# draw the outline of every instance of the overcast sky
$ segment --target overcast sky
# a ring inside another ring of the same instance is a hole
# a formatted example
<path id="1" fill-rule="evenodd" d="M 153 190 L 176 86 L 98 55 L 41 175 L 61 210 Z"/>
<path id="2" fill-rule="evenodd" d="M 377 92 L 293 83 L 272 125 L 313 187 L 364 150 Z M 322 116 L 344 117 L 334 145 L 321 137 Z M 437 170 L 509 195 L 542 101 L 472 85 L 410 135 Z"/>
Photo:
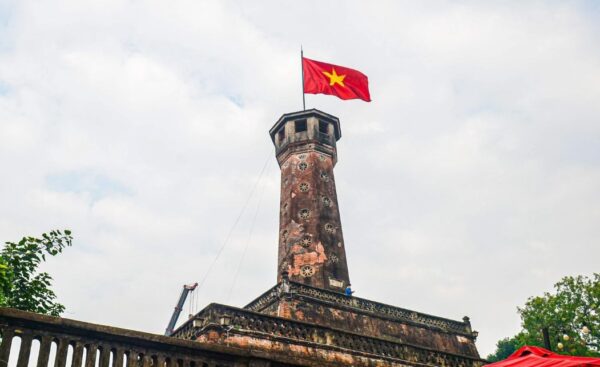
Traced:
<path id="1" fill-rule="evenodd" d="M 565 275 L 589 274 L 600 269 L 600 7 L 598 2 L 529 1 L 499 2 L 376 2 L 274 1 L 270 2 L 186 1 L 0 1 L 0 241 L 10 241 L 60 228 L 73 229 L 75 245 L 43 267 L 55 277 L 54 288 L 67 309 L 66 317 L 162 334 L 183 284 L 206 279 L 198 295 L 198 307 L 214 301 L 241 307 L 275 284 L 280 176 L 268 130 L 281 114 L 301 109 L 300 44 L 308 57 L 354 68 L 368 75 L 373 102 L 342 101 L 330 96 L 307 96 L 307 105 L 340 117 L 343 135 L 338 145 L 339 161 L 335 173 L 351 278 L 357 296 L 454 319 L 470 315 L 482 356 L 493 351 L 495 342 L 520 330 L 516 306 L 543 292 Z M 225 242 L 225 247 L 211 271 L 206 272 Z M 240 212 L 241 216 L 227 244 L 226 238 Z"/>

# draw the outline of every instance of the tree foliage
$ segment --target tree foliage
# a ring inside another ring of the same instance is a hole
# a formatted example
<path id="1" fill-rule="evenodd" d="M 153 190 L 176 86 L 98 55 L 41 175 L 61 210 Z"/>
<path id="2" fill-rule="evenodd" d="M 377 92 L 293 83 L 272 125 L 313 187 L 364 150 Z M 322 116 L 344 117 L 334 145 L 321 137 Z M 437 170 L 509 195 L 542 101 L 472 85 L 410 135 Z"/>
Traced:
<path id="1" fill-rule="evenodd" d="M 547 326 L 553 350 L 563 354 L 599 356 L 600 330 L 600 274 L 594 274 L 590 279 L 584 276 L 570 277 L 565 277 L 555 284 L 556 294 L 546 293 L 542 296 L 529 298 L 524 307 L 518 309 L 521 316 L 523 329 L 527 332 L 523 337 L 529 341 L 543 340 L 541 329 Z"/>
<path id="2" fill-rule="evenodd" d="M 71 246 L 72 240 L 71 232 L 67 230 L 55 230 L 48 233 L 44 233 L 41 238 L 25 237 L 18 242 L 6 242 L 5 246 L 0 253 L 0 305 L 38 313 L 58 316 L 65 310 L 64 306 L 56 301 L 56 295 L 51 288 L 52 277 L 48 273 L 37 271 L 38 266 L 46 259 L 46 255 L 54 256 L 62 252 L 65 247 Z"/>
<path id="3" fill-rule="evenodd" d="M 514 337 L 510 338 L 507 337 L 498 341 L 496 345 L 496 349 L 495 353 L 488 355 L 486 359 L 490 362 L 496 362 L 505 359 L 517 350 L 520 346 L 518 339 Z"/>
<path id="4" fill-rule="evenodd" d="M 524 345 L 534 345 L 544 347 L 542 329 L 547 327 L 549 335 L 551 347 L 554 352 L 567 355 L 588 356 L 600 356 L 600 274 L 596 273 L 590 277 L 580 276 L 566 276 L 554 285 L 555 293 L 546 292 L 542 296 L 530 297 L 523 307 L 517 308 L 521 318 L 521 332 L 512 338 L 505 338 L 497 343 L 497 352 L 487 357 L 493 359 L 495 355 L 504 355 L 503 351 L 509 350 L 506 345 L 511 343 L 517 348 Z"/>

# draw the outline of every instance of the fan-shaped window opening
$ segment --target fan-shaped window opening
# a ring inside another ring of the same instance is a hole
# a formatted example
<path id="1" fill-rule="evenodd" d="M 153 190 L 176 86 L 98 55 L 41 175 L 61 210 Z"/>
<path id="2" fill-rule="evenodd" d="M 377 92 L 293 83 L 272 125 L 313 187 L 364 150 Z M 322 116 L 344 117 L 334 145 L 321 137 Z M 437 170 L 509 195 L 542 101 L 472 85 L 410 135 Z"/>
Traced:
<path id="1" fill-rule="evenodd" d="M 310 216 L 310 210 L 306 208 L 299 210 L 299 217 L 302 219 L 308 219 Z"/>

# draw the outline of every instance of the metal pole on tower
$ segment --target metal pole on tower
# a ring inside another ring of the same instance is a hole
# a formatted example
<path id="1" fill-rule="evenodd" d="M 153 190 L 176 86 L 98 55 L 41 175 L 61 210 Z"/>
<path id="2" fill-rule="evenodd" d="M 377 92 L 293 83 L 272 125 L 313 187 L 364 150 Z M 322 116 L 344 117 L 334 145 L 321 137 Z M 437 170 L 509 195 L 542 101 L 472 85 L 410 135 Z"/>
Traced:
<path id="1" fill-rule="evenodd" d="M 305 103 L 304 83 L 304 79 L 303 62 L 303 53 L 302 44 L 301 46 L 301 73 L 302 81 L 301 79 L 302 87 L 302 94 L 303 110 L 306 110 Z"/>

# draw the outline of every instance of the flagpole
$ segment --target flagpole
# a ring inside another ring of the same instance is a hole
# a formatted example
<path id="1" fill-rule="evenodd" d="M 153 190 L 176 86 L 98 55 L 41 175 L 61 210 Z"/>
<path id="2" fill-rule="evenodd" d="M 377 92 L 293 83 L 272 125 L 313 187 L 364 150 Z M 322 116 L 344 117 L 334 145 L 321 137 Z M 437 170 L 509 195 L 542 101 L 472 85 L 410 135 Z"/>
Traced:
<path id="1" fill-rule="evenodd" d="M 304 80 L 303 61 L 303 53 L 302 44 L 301 46 L 301 65 L 302 89 L 302 96 L 303 106 L 303 110 L 306 110 L 305 103 L 305 99 L 304 84 Z"/>

